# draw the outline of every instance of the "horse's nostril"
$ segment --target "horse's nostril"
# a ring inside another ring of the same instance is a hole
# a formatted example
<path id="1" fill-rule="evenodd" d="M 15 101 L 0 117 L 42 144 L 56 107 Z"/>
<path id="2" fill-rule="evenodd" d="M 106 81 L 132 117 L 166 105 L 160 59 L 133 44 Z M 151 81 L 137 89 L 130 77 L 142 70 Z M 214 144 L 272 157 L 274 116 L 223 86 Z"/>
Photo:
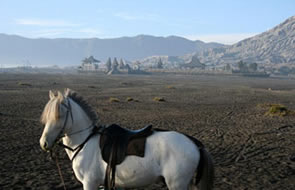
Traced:
<path id="1" fill-rule="evenodd" d="M 44 146 L 43 146 L 46 150 L 48 146 L 47 142 L 44 142 Z"/>

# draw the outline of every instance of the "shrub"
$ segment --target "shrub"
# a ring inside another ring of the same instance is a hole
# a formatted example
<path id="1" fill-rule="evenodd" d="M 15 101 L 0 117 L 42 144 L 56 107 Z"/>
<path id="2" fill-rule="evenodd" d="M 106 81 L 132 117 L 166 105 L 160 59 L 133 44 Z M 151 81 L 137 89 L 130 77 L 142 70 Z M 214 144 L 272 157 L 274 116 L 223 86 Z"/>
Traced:
<path id="1" fill-rule="evenodd" d="M 111 97 L 109 100 L 109 102 L 119 102 L 121 101 L 117 98 Z"/>
<path id="2" fill-rule="evenodd" d="M 288 110 L 286 106 L 279 104 L 269 104 L 269 109 L 266 113 L 266 115 L 275 116 L 281 116 L 294 115 L 295 113 L 294 111 Z"/>
<path id="3" fill-rule="evenodd" d="M 30 83 L 18 82 L 18 85 L 23 86 L 32 86 Z"/>
<path id="4" fill-rule="evenodd" d="M 169 85 L 168 84 L 167 89 L 176 89 L 174 86 Z"/>
<path id="5" fill-rule="evenodd" d="M 159 102 L 165 102 L 166 100 L 162 97 L 154 97 L 153 100 Z"/>
<path id="6" fill-rule="evenodd" d="M 135 100 L 131 97 L 127 97 L 126 100 L 128 102 L 134 101 Z"/>

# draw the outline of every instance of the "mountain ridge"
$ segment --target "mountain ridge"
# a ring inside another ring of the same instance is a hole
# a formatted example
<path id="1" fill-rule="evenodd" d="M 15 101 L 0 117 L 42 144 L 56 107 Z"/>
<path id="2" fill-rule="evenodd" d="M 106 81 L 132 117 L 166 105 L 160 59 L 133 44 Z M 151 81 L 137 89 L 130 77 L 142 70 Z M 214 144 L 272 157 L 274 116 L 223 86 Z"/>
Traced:
<path id="1" fill-rule="evenodd" d="M 182 37 L 174 36 L 162 37 L 147 35 L 138 35 L 134 37 L 124 37 L 104 39 L 96 38 L 81 39 L 63 38 L 47 39 L 49 38 L 28 38 L 16 35 L 0 34 L 0 62 L 4 64 L 22 64 L 22 62 L 29 62 L 33 65 L 75 65 L 80 64 L 82 59 L 91 55 L 101 60 L 105 60 L 109 57 L 114 57 L 123 58 L 129 60 L 135 60 L 144 58 L 149 56 L 160 55 L 170 55 L 177 56 L 200 51 L 211 48 L 224 46 L 223 44 L 213 43 L 206 43 L 198 40 L 192 41 Z"/>
<path id="2" fill-rule="evenodd" d="M 295 57 L 294 59 L 295 51 L 295 15 L 287 19 L 281 23 L 271 29 L 259 34 L 249 38 L 240 41 L 232 45 L 219 48 L 206 50 L 198 52 L 194 55 L 203 63 L 208 64 L 220 64 L 233 63 L 237 62 L 241 60 L 248 62 L 255 62 L 259 64 L 265 65 L 282 64 L 295 64 Z"/>
<path id="3" fill-rule="evenodd" d="M 143 34 L 132 37 L 124 37 L 104 39 L 96 38 L 82 39 L 60 38 L 53 39 L 41 38 L 32 39 L 14 35 L 0 34 L 0 64 L 21 64 L 24 62 L 29 62 L 33 65 L 56 65 L 63 66 L 80 64 L 82 59 L 91 55 L 97 59 L 105 61 L 109 57 L 115 57 L 133 61 L 136 60 L 145 60 L 142 62 L 147 62 L 151 60 L 156 61 L 157 57 L 162 57 L 173 62 L 186 62 L 192 58 L 200 60 L 200 62 L 206 65 L 215 65 L 234 64 L 241 60 L 247 62 L 255 62 L 260 65 L 295 64 L 295 15 L 287 19 L 273 28 L 262 33 L 240 41 L 232 45 L 226 45 L 215 43 L 206 43 L 199 40 L 192 41 L 182 37 L 174 36 L 170 36 L 164 37 L 160 36 L 144 35 Z"/>

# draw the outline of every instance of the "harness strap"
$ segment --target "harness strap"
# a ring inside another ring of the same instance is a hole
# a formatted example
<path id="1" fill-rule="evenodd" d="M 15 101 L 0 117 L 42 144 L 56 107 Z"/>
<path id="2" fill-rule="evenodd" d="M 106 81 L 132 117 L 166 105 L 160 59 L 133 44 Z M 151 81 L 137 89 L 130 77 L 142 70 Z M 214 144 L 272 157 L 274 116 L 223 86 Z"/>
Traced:
<path id="1" fill-rule="evenodd" d="M 102 133 L 104 129 L 105 128 L 101 126 L 97 127 L 95 125 L 91 133 L 90 134 L 81 144 L 74 148 L 74 149 L 66 145 L 65 145 L 60 141 L 59 140 L 58 145 L 73 152 L 75 152 L 73 156 L 70 160 L 73 161 L 78 154 L 82 149 L 86 143 L 87 143 L 90 138 L 97 134 L 102 134 Z"/>
<path id="2" fill-rule="evenodd" d="M 57 137 L 56 141 L 57 141 L 62 138 L 63 138 L 63 137 L 62 133 L 63 134 L 66 127 L 66 126 L 68 119 L 69 114 L 70 112 L 72 122 L 73 124 L 73 117 L 71 107 L 69 100 L 68 101 L 68 105 L 67 105 L 64 103 L 62 103 L 63 106 L 67 108 L 66 117 L 62 128 Z"/>
<path id="3" fill-rule="evenodd" d="M 74 149 L 70 147 L 63 144 L 62 141 L 59 141 L 58 144 L 60 146 L 63 148 L 67 149 L 73 152 L 79 147 L 74 148 Z"/>
<path id="4" fill-rule="evenodd" d="M 71 105 L 69 101 L 68 100 L 68 105 L 64 104 L 66 103 L 60 103 L 65 107 L 66 107 L 69 112 L 70 112 L 72 122 L 73 124 L 73 117 L 71 109 L 72 111 L 71 106 Z"/>
<path id="5" fill-rule="evenodd" d="M 67 137 L 80 133 L 93 127 L 95 127 L 92 123 L 90 126 L 84 129 L 79 130 L 71 133 L 69 134 L 65 134 L 59 138 L 63 138 L 67 136 Z"/>
<path id="6" fill-rule="evenodd" d="M 112 172 L 112 176 L 114 175 L 114 171 L 111 165 L 113 164 L 111 164 L 113 156 L 113 152 L 114 144 L 112 146 L 111 154 L 110 152 L 109 162 L 108 162 L 105 174 L 105 188 L 108 190 L 112 190 L 115 184 L 115 182 L 114 177 L 111 178 L 111 174 Z"/>

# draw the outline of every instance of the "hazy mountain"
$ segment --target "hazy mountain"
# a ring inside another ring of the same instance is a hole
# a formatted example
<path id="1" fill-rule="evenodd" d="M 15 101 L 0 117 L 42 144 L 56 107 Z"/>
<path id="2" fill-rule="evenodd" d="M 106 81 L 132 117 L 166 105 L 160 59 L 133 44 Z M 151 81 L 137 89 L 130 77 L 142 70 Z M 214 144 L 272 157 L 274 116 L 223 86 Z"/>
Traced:
<path id="1" fill-rule="evenodd" d="M 109 57 L 116 57 L 130 60 L 141 59 L 149 56 L 158 55 L 177 56 L 195 52 L 203 51 L 210 48 L 223 47 L 223 44 L 213 43 L 205 43 L 201 41 L 191 41 L 177 36 L 163 37 L 157 37 L 145 35 L 141 35 L 134 37 L 126 37 L 110 39 L 96 39 L 98 38 L 88 39 L 31 39 L 13 35 L 0 34 L 0 64 L 6 64 L 21 65 L 28 62 L 34 65 L 69 65 L 80 64 L 82 59 L 91 55 L 92 55 L 97 59 L 105 61 Z"/>
<path id="2" fill-rule="evenodd" d="M 291 64 L 295 64 L 295 15 L 277 26 L 265 32 L 250 38 L 241 41 L 233 45 L 225 47 L 214 49 L 206 50 L 201 52 L 197 52 L 195 56 L 199 58 L 202 63 L 211 64 L 229 63 L 233 63 L 237 62 L 241 60 L 248 62 L 256 62 L 262 64 L 279 64 L 284 63 Z"/>

